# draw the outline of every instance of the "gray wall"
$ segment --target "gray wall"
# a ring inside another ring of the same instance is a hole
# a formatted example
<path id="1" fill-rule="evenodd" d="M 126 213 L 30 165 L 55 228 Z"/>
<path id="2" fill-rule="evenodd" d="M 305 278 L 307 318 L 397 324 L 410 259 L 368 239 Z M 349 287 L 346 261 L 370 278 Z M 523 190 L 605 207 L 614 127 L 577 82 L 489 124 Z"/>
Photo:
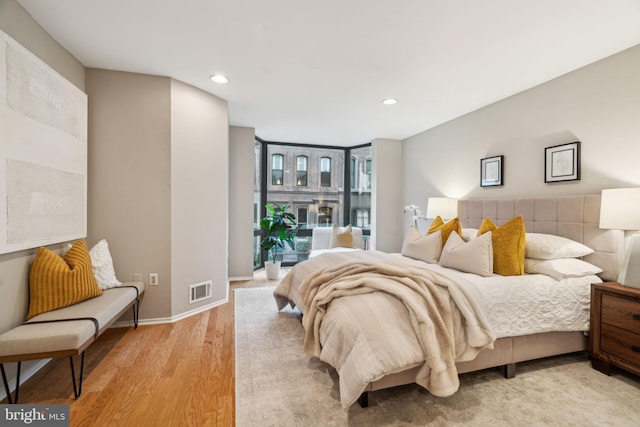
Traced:
<path id="1" fill-rule="evenodd" d="M 229 210 L 231 214 L 229 220 L 229 274 L 230 280 L 253 278 L 253 213 L 254 169 L 254 160 L 255 132 L 254 128 L 232 126 L 230 130 L 229 153 Z"/>
<path id="2" fill-rule="evenodd" d="M 0 0 L 0 29 L 6 33 L 45 62 L 55 70 L 79 88 L 84 91 L 85 70 L 83 65 L 46 33 L 38 23 L 14 0 Z M 23 251 L 0 255 L 0 333 L 12 328 L 24 322 L 28 308 L 28 280 L 29 266 L 37 249 L 31 249 Z M 23 366 L 23 378 L 27 377 L 38 365 L 34 362 L 25 362 Z M 15 377 L 13 363 L 7 369 L 10 383 Z M 47 246 L 57 252 L 64 247 L 65 243 Z M 0 393 L 0 400 L 4 394 L 4 387 Z"/>
<path id="3" fill-rule="evenodd" d="M 168 243 L 171 249 L 171 278 L 169 284 L 172 290 L 172 316 L 180 315 L 212 303 L 227 300 L 227 252 L 228 242 L 229 136 L 228 107 L 226 101 L 188 85 L 172 79 L 171 84 L 171 239 Z M 189 285 L 212 280 L 212 298 L 189 304 Z"/>
<path id="4" fill-rule="evenodd" d="M 141 319 L 170 317 L 171 313 L 171 103 L 171 82 L 169 78 L 114 71 L 87 69 L 86 88 L 89 99 L 89 137 L 88 240 L 90 245 L 105 237 L 109 244 L 117 277 L 122 281 L 133 280 L 133 273 L 140 273 L 147 284 L 149 272 L 159 273 L 159 287 L 148 287 L 140 313 Z"/>
<path id="5" fill-rule="evenodd" d="M 148 286 L 140 314 L 141 320 L 162 321 L 173 320 L 208 305 L 227 301 L 228 155 L 228 110 L 226 101 L 170 78 L 115 71 L 87 69 L 87 92 L 89 96 L 89 243 L 106 238 L 110 245 L 117 276 L 122 280 L 131 280 L 134 273 L 141 273 L 143 281 L 149 284 L 149 273 L 159 273 L 159 286 Z M 189 305 L 189 284 L 212 280 L 212 298 Z"/>
<path id="6" fill-rule="evenodd" d="M 434 196 L 488 198 L 574 194 L 599 194 L 602 188 L 640 186 L 640 45 L 627 50 L 434 128 L 409 138 L 403 141 L 402 172 L 403 204 L 417 204 L 425 211 L 427 197 Z M 544 147 L 580 140 L 582 149 L 581 180 L 575 182 L 544 184 Z M 483 188 L 479 187 L 480 159 L 496 155 L 505 155 L 505 183 L 503 187 Z M 410 220 L 405 216 L 403 226 L 408 227 Z"/>

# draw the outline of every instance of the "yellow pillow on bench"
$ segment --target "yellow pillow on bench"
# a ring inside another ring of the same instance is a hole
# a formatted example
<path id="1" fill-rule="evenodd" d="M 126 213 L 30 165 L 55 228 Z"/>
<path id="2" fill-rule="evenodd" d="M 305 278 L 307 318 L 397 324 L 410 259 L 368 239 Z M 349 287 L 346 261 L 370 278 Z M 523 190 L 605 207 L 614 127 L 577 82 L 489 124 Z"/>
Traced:
<path id="1" fill-rule="evenodd" d="M 89 251 L 84 241 L 78 240 L 65 255 L 61 257 L 48 249 L 40 247 L 31 265 L 29 279 L 30 298 L 29 311 L 27 315 L 28 320 L 42 313 L 65 307 L 99 295 L 103 293 L 99 287 L 93 274 Z"/>

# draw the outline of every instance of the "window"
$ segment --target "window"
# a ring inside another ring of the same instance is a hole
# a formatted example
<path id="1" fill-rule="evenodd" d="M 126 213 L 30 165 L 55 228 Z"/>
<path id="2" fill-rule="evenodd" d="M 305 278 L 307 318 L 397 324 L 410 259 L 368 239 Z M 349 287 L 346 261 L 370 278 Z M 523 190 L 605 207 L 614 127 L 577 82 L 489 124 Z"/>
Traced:
<path id="1" fill-rule="evenodd" d="M 350 188 L 355 189 L 356 187 L 356 176 L 357 170 L 356 158 L 352 156 L 350 159 Z"/>
<path id="2" fill-rule="evenodd" d="M 353 209 L 351 212 L 351 224 L 357 227 L 363 228 L 367 228 L 370 226 L 369 219 L 369 215 L 370 209 Z"/>
<path id="3" fill-rule="evenodd" d="M 263 259 L 266 255 L 259 245 L 264 232 L 258 228 L 257 221 L 265 215 L 265 204 L 287 204 L 291 206 L 290 212 L 295 214 L 300 227 L 297 234 L 295 248 L 286 246 L 282 252 L 282 259 L 285 265 L 291 265 L 308 257 L 313 227 L 329 227 L 335 224 L 344 226 L 350 223 L 355 226 L 361 223 L 365 242 L 370 233 L 371 209 L 371 189 L 365 189 L 365 176 L 366 160 L 371 158 L 371 146 L 367 144 L 350 148 L 291 144 L 263 141 L 256 138 L 261 149 L 256 148 L 256 173 L 261 167 L 260 182 L 255 189 L 256 216 L 254 230 L 254 250 L 256 266 L 263 265 Z M 366 211 L 357 213 L 361 209 Z"/>
<path id="4" fill-rule="evenodd" d="M 305 156 L 298 156 L 296 159 L 297 182 L 297 186 L 307 186 L 307 168 L 308 158 Z"/>
<path id="5" fill-rule="evenodd" d="M 280 154 L 272 154 L 272 185 L 283 185 L 283 172 L 284 156 Z"/>
<path id="6" fill-rule="evenodd" d="M 321 187 L 331 187 L 331 158 L 327 157 L 322 157 L 320 160 L 320 175 Z"/>
<path id="7" fill-rule="evenodd" d="M 371 161 L 369 158 L 367 161 L 366 159 L 365 180 L 365 188 L 367 189 L 371 189 Z"/>
<path id="8" fill-rule="evenodd" d="M 358 210 L 357 221 L 358 227 L 369 227 L 369 210 L 365 209 L 360 209 Z"/>
<path id="9" fill-rule="evenodd" d="M 306 225 L 308 221 L 308 208 L 304 208 L 300 207 L 302 208 L 298 208 L 297 215 L 297 221 L 299 225 Z"/>
<path id="10" fill-rule="evenodd" d="M 254 202 L 253 243 L 253 263 L 254 269 L 259 268 L 263 265 L 260 244 L 262 233 L 259 226 L 259 222 L 261 217 L 261 211 L 263 192 L 263 186 L 267 188 L 267 182 L 266 171 L 267 165 L 262 163 L 267 161 L 266 152 L 261 141 L 255 139 L 254 146 L 255 165 L 254 172 L 254 187 L 253 198 Z M 263 159 L 263 153 L 265 156 Z"/>
<path id="11" fill-rule="evenodd" d="M 352 179 L 353 185 L 350 191 L 349 206 L 349 217 L 352 225 L 360 227 L 368 231 L 371 226 L 371 187 L 372 173 L 371 146 L 363 146 L 351 149 L 349 153 L 353 167 L 352 171 Z"/>
<path id="12" fill-rule="evenodd" d="M 319 208 L 318 215 L 318 225 L 321 226 L 329 226 L 333 224 L 332 216 L 333 214 L 333 209 L 327 206 L 323 206 Z"/>

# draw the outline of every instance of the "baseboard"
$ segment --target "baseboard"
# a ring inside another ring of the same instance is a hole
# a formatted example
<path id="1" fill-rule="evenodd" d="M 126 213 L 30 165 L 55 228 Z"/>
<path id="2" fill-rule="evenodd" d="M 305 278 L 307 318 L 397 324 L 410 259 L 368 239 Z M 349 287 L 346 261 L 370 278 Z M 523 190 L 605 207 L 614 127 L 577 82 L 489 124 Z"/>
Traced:
<path id="1" fill-rule="evenodd" d="M 155 318 L 145 319 L 139 319 L 138 325 L 151 325 L 173 323 L 198 314 L 224 304 L 228 302 L 228 293 L 227 297 L 212 303 L 172 317 Z M 119 321 L 114 323 L 111 328 L 129 327 L 134 326 L 133 320 L 128 320 L 126 321 Z"/>
<path id="2" fill-rule="evenodd" d="M 230 277 L 229 280 L 230 282 L 239 281 L 247 281 L 252 280 L 255 278 L 252 276 L 240 276 L 238 277 Z"/>
<path id="3" fill-rule="evenodd" d="M 53 359 L 45 359 L 39 360 L 27 369 L 21 372 L 21 385 L 27 381 L 47 364 L 47 363 Z M 14 378 L 8 381 L 8 383 L 10 392 L 14 393 L 16 386 L 16 379 Z M 4 400 L 7 396 L 4 387 L 0 387 L 0 401 Z"/>

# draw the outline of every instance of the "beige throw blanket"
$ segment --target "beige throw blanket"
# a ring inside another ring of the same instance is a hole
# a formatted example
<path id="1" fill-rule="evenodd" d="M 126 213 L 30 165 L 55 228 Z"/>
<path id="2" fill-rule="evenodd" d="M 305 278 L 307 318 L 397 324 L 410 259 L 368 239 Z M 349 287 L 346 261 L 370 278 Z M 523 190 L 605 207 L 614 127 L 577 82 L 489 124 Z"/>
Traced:
<path id="1" fill-rule="evenodd" d="M 420 263 L 396 255 L 363 252 L 348 256 L 354 261 L 345 262 L 345 255 L 328 254 L 317 257 L 324 259 L 310 263 L 324 266 L 318 271 L 306 276 L 297 289 L 304 311 L 303 321 L 306 333 L 304 347 L 306 352 L 332 365 L 339 373 L 342 406 L 347 407 L 354 403 L 368 384 L 388 374 L 422 364 L 415 381 L 436 396 L 448 396 L 455 392 L 459 385 L 455 362 L 471 360 L 484 348 L 491 348 L 495 337 L 475 299 L 474 288 L 467 288 L 438 273 L 420 268 Z M 275 292 L 280 305 L 296 291 L 296 285 L 285 279 Z M 284 289 L 289 295 L 282 295 Z M 293 270 L 290 275 L 298 274 Z"/>

